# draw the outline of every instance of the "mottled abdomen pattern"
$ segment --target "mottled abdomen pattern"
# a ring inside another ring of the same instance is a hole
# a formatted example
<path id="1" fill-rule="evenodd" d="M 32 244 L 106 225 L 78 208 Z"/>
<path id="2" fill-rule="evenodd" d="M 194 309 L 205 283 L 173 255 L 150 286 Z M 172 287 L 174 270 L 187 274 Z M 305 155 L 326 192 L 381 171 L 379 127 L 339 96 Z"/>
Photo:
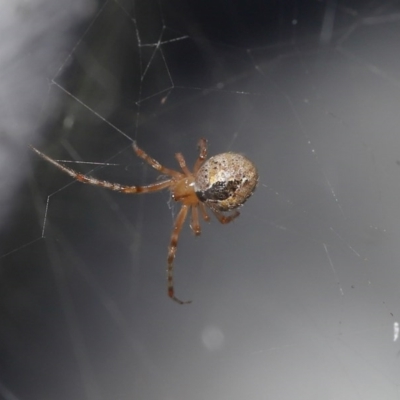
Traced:
<path id="1" fill-rule="evenodd" d="M 221 212 L 233 210 L 244 204 L 254 191 L 258 180 L 258 174 L 256 168 L 252 162 L 242 155 L 235 153 L 223 153 L 210 158 L 201 167 L 196 175 L 195 186 L 195 191 L 198 198 L 210 208 Z"/>

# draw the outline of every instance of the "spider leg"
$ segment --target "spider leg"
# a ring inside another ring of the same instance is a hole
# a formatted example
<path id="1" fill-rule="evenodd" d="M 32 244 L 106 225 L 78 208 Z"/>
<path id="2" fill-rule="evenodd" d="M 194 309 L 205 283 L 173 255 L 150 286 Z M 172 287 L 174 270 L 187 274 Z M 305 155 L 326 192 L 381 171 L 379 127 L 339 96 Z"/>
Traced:
<path id="1" fill-rule="evenodd" d="M 226 224 L 232 221 L 240 215 L 241 214 L 237 211 L 234 211 L 232 214 L 228 215 L 227 216 L 218 211 L 214 210 L 212 210 L 214 214 L 218 220 L 221 224 Z"/>
<path id="2" fill-rule="evenodd" d="M 199 236 L 201 233 L 201 229 L 199 221 L 198 205 L 197 204 L 192 206 L 191 226 L 191 228 L 196 236 Z"/>
<path id="3" fill-rule="evenodd" d="M 203 138 L 201 138 L 198 143 L 199 153 L 199 155 L 195 163 L 193 170 L 193 174 L 196 174 L 200 167 L 203 163 L 207 157 L 207 140 Z"/>
<path id="4" fill-rule="evenodd" d="M 175 156 L 181 168 L 182 169 L 186 176 L 192 176 L 192 174 L 187 167 L 186 162 L 182 154 L 183 153 L 176 153 Z"/>
<path id="5" fill-rule="evenodd" d="M 199 204 L 201 213 L 203 218 L 206 222 L 209 222 L 210 220 L 210 218 L 208 214 L 207 213 L 205 205 L 201 202 Z"/>
<path id="6" fill-rule="evenodd" d="M 146 193 L 158 191 L 170 187 L 173 182 L 172 179 L 151 184 L 143 186 L 128 186 L 97 179 L 80 173 L 59 163 L 38 150 L 31 145 L 32 150 L 36 152 L 42 158 L 55 166 L 65 173 L 69 175 L 80 182 L 93 185 L 98 186 L 112 190 L 130 194 L 137 193 Z"/>
<path id="7" fill-rule="evenodd" d="M 133 148 L 137 156 L 141 158 L 145 161 L 152 167 L 157 170 L 161 174 L 170 176 L 176 178 L 182 178 L 182 174 L 177 171 L 167 168 L 161 165 L 160 163 L 150 156 L 137 146 L 136 142 L 133 142 Z"/>
<path id="8" fill-rule="evenodd" d="M 175 258 L 177 247 L 179 235 L 182 228 L 188 212 L 189 206 L 183 204 L 176 218 L 172 232 L 170 244 L 168 250 L 168 259 L 167 278 L 168 292 L 168 296 L 175 301 L 180 304 L 187 304 L 192 302 L 190 301 L 182 301 L 176 297 L 174 293 L 173 274 L 173 269 L 174 267 L 173 262 Z"/>

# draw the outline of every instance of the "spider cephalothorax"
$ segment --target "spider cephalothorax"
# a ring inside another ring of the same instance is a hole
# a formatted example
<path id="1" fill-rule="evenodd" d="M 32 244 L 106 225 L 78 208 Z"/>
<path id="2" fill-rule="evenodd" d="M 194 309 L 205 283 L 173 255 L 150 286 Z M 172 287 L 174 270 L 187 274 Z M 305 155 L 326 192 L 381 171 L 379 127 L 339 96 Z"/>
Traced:
<path id="1" fill-rule="evenodd" d="M 182 173 L 165 167 L 149 156 L 134 143 L 133 147 L 136 154 L 160 173 L 169 177 L 168 179 L 144 186 L 128 186 L 101 180 L 77 172 L 70 168 L 66 167 L 33 147 L 32 148 L 38 155 L 75 179 L 81 182 L 98 186 L 123 193 L 147 193 L 154 192 L 168 188 L 174 200 L 181 202 L 182 206 L 175 220 L 169 245 L 167 262 L 168 296 L 180 304 L 191 303 L 191 301 L 182 301 L 175 296 L 173 281 L 173 262 L 175 257 L 179 235 L 189 210 L 191 210 L 191 228 L 195 235 L 200 235 L 201 231 L 199 220 L 199 210 L 204 220 L 209 222 L 206 206 L 211 210 L 219 221 L 224 224 L 228 223 L 240 215 L 236 209 L 244 204 L 254 191 L 258 180 L 257 171 L 253 163 L 240 154 L 228 152 L 214 156 L 207 160 L 207 142 L 204 138 L 199 140 L 199 155 L 191 172 L 187 167 L 183 156 L 180 152 L 175 155 L 182 171 Z M 234 210 L 230 215 L 225 213 Z"/>

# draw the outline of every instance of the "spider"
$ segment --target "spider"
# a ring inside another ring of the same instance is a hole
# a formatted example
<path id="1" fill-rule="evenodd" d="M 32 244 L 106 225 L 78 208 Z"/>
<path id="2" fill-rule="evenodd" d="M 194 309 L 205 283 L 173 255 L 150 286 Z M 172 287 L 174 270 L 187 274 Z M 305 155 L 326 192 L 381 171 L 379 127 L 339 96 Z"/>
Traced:
<path id="1" fill-rule="evenodd" d="M 188 214 L 191 210 L 191 222 L 190 227 L 196 236 L 200 235 L 201 231 L 199 220 L 199 209 L 203 219 L 208 222 L 210 218 L 205 207 L 208 207 L 221 224 L 227 224 L 239 216 L 237 208 L 241 207 L 254 191 L 258 180 L 258 174 L 255 165 L 245 157 L 239 154 L 229 152 L 216 155 L 207 160 L 207 140 L 203 138 L 198 141 L 199 154 L 192 171 L 189 170 L 182 153 L 176 153 L 175 157 L 178 162 L 182 172 L 167 168 L 148 155 L 133 142 L 133 148 L 137 156 L 141 158 L 161 174 L 170 178 L 144 186 L 128 186 L 101 180 L 85 175 L 63 165 L 31 146 L 34 151 L 41 157 L 78 181 L 116 191 L 129 194 L 135 194 L 155 192 L 169 188 L 173 200 L 181 202 L 182 205 L 174 223 L 168 249 L 167 264 L 167 278 L 168 296 L 179 304 L 188 304 L 192 301 L 183 301 L 175 296 L 173 277 L 174 261 L 177 249 L 179 235 Z"/>

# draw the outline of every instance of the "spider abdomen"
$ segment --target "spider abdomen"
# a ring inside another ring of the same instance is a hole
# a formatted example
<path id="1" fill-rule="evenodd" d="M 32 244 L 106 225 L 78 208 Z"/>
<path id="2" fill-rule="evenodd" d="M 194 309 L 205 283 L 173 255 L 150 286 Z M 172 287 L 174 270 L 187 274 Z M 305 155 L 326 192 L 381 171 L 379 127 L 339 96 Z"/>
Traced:
<path id="1" fill-rule="evenodd" d="M 232 210 L 237 208 L 244 204 L 254 191 L 258 180 L 258 174 L 255 165 L 245 157 L 239 154 L 230 152 L 220 154 L 212 157 L 205 162 L 200 168 L 196 175 L 195 186 L 195 192 L 200 201 L 204 203 L 212 209 L 223 212 Z"/>

